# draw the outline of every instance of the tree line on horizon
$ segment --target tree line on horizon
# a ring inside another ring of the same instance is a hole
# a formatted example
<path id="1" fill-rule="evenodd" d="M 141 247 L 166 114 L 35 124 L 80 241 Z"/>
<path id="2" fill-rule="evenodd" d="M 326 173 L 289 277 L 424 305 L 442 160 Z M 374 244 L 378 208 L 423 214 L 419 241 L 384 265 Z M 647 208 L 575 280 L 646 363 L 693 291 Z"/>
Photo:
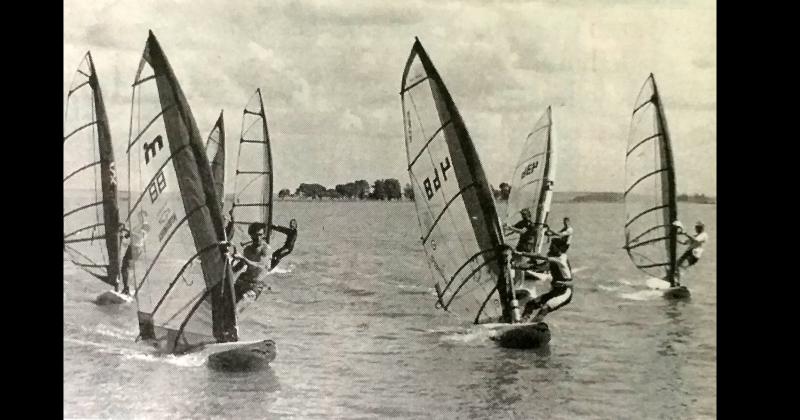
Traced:
<path id="1" fill-rule="evenodd" d="M 317 183 L 301 183 L 293 193 L 287 188 L 281 189 L 278 194 L 278 199 L 295 198 L 309 199 L 354 200 L 382 200 L 386 201 L 407 199 L 405 200 L 414 200 L 414 190 L 411 184 L 407 182 L 402 189 L 399 180 L 393 178 L 377 179 L 370 185 L 368 181 L 362 179 L 344 184 L 337 184 L 333 189 Z M 511 190 L 511 186 L 503 181 L 499 190 L 492 187 L 494 198 L 500 200 L 507 200 Z"/>
<path id="2" fill-rule="evenodd" d="M 379 200 L 383 201 L 400 200 L 414 200 L 414 190 L 411 184 L 407 183 L 401 188 L 400 182 L 393 178 L 375 180 L 372 184 L 363 179 L 343 184 L 337 184 L 333 189 L 317 183 L 302 183 L 296 188 L 293 194 L 289 188 L 281 189 L 278 195 L 278 199 L 295 198 L 307 199 L 356 200 Z M 573 197 L 570 201 L 577 202 L 615 202 L 622 201 L 624 194 L 616 192 L 591 192 Z M 679 194 L 676 201 L 711 204 L 717 203 L 715 198 L 706 196 L 702 194 Z M 512 186 L 506 182 L 501 182 L 498 189 L 491 187 L 494 198 L 499 201 L 507 201 L 512 191 Z"/>

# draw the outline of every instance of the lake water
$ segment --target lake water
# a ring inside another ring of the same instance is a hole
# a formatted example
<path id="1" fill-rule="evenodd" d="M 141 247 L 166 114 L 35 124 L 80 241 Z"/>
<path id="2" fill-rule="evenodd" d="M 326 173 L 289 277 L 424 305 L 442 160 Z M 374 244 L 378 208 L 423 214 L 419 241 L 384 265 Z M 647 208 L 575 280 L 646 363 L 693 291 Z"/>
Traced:
<path id="1" fill-rule="evenodd" d="M 680 204 L 679 217 L 688 228 L 699 218 L 705 222 L 710 239 L 700 263 L 684 273 L 683 283 L 693 291 L 691 301 L 678 302 L 663 300 L 654 280 L 634 268 L 623 249 L 623 206 L 615 203 L 553 203 L 551 221 L 569 215 L 576 232 L 569 252 L 576 282 L 572 303 L 547 317 L 553 336 L 550 346 L 540 351 L 501 349 L 488 339 L 489 331 L 436 310 L 413 204 L 373 202 L 277 202 L 275 223 L 286 225 L 291 217 L 298 219 L 299 233 L 295 250 L 270 277 L 273 290 L 249 308 L 239 326 L 241 339 L 271 338 L 277 342 L 278 355 L 267 370 L 231 374 L 212 370 L 191 356 L 158 358 L 134 340 L 138 333 L 135 304 L 119 307 L 98 307 L 90 301 L 106 289 L 102 283 L 64 261 L 64 416 L 70 418 L 516 418 L 569 419 L 716 418 L 716 205 Z"/>

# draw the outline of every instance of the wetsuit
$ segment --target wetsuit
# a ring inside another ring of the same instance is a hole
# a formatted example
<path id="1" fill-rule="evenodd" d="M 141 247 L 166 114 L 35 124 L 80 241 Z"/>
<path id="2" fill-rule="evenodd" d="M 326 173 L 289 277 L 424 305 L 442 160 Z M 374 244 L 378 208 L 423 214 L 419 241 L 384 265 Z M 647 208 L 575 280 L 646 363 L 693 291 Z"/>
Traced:
<path id="1" fill-rule="evenodd" d="M 571 302 L 572 294 L 572 271 L 566 254 L 562 253 L 559 257 L 548 257 L 550 271 L 552 278 L 550 291 L 528 302 L 522 315 L 524 317 L 543 306 L 547 306 L 551 312 Z"/>
<path id="2" fill-rule="evenodd" d="M 569 248 L 571 243 L 571 239 L 573 232 L 573 228 L 571 227 L 563 227 L 558 233 L 559 237 L 563 239 L 564 243 L 563 250 L 563 252 L 566 252 Z"/>
<path id="3" fill-rule="evenodd" d="M 292 252 L 297 236 L 297 230 L 298 229 L 272 225 L 272 229 L 282 233 L 287 236 L 284 245 L 275 251 L 272 255 L 270 270 L 277 266 L 281 259 L 288 255 Z"/>

